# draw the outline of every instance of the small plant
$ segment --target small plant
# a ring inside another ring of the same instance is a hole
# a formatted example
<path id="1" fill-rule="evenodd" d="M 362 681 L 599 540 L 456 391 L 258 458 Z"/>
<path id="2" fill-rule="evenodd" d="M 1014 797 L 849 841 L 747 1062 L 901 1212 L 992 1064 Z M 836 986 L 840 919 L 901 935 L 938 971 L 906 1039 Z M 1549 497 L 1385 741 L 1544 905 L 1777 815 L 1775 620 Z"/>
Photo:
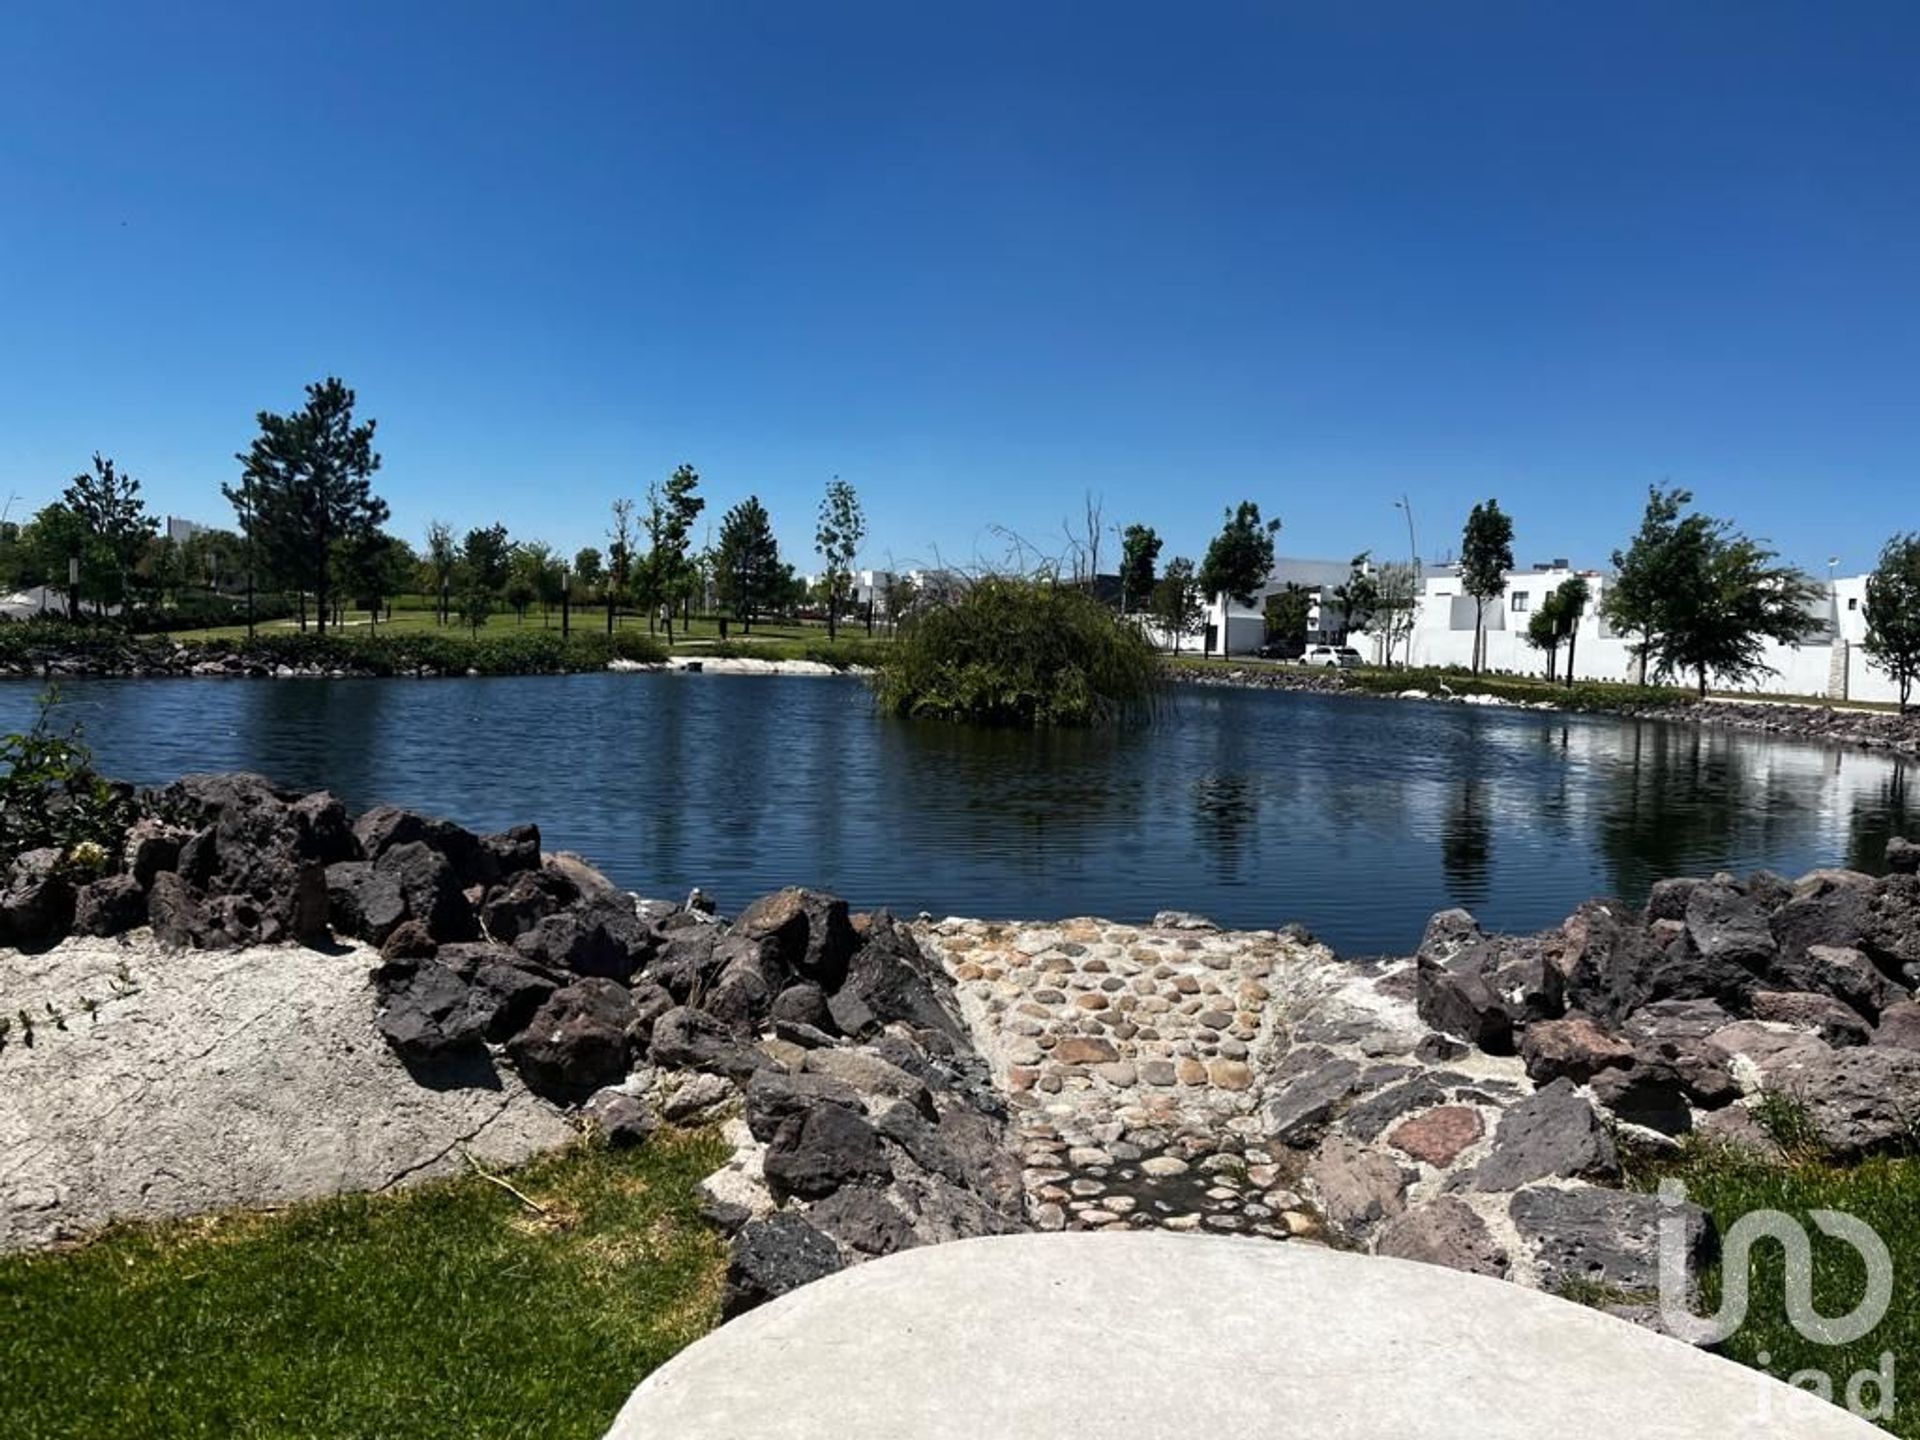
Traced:
<path id="1" fill-rule="evenodd" d="M 41 696 L 34 726 L 28 731 L 0 737 L 0 854 L 14 855 L 49 846 L 61 849 L 71 861 L 80 855 L 104 868 L 118 848 L 136 813 L 131 791 L 111 784 L 92 770 L 92 758 L 77 724 L 62 732 L 53 724 L 59 703 L 58 690 L 50 689 Z"/>
<path id="2" fill-rule="evenodd" d="M 1790 1160 L 1800 1162 L 1824 1158 L 1826 1152 L 1817 1127 L 1805 1103 L 1797 1097 L 1783 1092 L 1769 1090 L 1762 1094 L 1753 1106 L 1753 1115 L 1756 1122 Z"/>

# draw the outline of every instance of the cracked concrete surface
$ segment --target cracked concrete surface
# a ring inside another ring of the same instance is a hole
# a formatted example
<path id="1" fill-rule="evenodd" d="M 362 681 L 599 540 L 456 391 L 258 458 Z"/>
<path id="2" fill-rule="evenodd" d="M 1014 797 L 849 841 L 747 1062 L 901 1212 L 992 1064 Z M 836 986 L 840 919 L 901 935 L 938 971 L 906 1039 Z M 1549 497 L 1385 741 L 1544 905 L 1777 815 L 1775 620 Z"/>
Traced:
<path id="1" fill-rule="evenodd" d="M 119 940 L 71 940 L 40 956 L 0 951 L 0 1015 L 11 1022 L 0 1056 L 0 1253 L 77 1237 L 111 1220 L 176 1216 L 235 1206 L 269 1207 L 344 1191 L 375 1191 L 463 1169 L 462 1149 L 486 1164 L 510 1164 L 566 1142 L 575 1132 L 560 1111 L 529 1093 L 510 1070 L 477 1060 L 460 1073 L 411 1076 L 376 1033 L 371 949 L 343 946 L 331 953 L 284 946 L 233 952 L 164 952 L 145 931 Z M 34 1020 L 28 1045 L 21 1011 Z"/>

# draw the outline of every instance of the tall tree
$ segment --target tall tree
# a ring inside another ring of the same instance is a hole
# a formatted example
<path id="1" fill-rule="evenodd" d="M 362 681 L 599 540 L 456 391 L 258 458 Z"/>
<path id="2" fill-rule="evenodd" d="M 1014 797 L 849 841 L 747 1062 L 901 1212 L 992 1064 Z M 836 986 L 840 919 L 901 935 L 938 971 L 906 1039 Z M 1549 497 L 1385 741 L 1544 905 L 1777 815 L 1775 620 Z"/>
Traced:
<path id="1" fill-rule="evenodd" d="M 1557 678 L 1557 654 L 1564 637 L 1558 590 L 1548 593 L 1529 619 L 1525 638 L 1528 645 L 1544 652 L 1547 656 L 1546 676 L 1550 681 Z"/>
<path id="2" fill-rule="evenodd" d="M 1633 647 L 1637 662 L 1636 679 L 1644 683 L 1647 677 L 1654 641 L 1660 625 L 1663 607 L 1682 573 L 1698 568 L 1685 557 L 1698 549 L 1704 529 L 1700 517 L 1692 517 L 1683 528 L 1681 514 L 1693 496 L 1682 488 L 1650 486 L 1640 527 L 1626 549 L 1612 552 L 1613 575 L 1602 600 L 1603 613 L 1619 635 L 1640 637 Z"/>
<path id="3" fill-rule="evenodd" d="M 715 558 L 715 572 L 719 599 L 731 614 L 741 619 L 748 634 L 754 619 L 778 604 L 782 578 L 778 547 L 766 509 L 754 495 L 731 508 L 722 520 Z"/>
<path id="4" fill-rule="evenodd" d="M 512 548 L 504 524 L 470 529 L 462 542 L 460 570 L 461 586 L 461 616 L 474 634 L 487 621 L 494 601 L 508 584 Z"/>
<path id="5" fill-rule="evenodd" d="M 1654 651 L 1660 675 L 1692 674 L 1699 694 L 1705 696 L 1710 674 L 1736 684 L 1772 669 L 1762 661 L 1765 640 L 1795 644 L 1820 626 L 1809 607 L 1819 594 L 1798 570 L 1777 564 L 1777 554 L 1762 543 L 1733 531 L 1725 522 L 1712 521 L 1697 555 L 1697 569 L 1682 576 L 1663 606 L 1663 626 Z"/>
<path id="6" fill-rule="evenodd" d="M 1507 573 L 1513 569 L 1512 521 L 1499 507 L 1497 500 L 1490 499 L 1473 507 L 1464 529 L 1460 565 L 1462 590 L 1476 601 L 1476 615 L 1472 670 L 1478 674 L 1485 664 L 1485 606 L 1505 593 Z"/>
<path id="7" fill-rule="evenodd" d="M 693 521 L 704 507 L 704 499 L 696 493 L 700 475 L 691 465 L 681 464 L 661 486 L 649 486 L 644 524 L 651 544 L 642 581 L 651 605 L 664 609 L 669 645 L 673 639 L 673 613 L 677 604 L 688 594 L 693 573 L 688 554 Z"/>
<path id="8" fill-rule="evenodd" d="M 114 462 L 94 453 L 91 471 L 76 475 L 64 491 L 63 502 L 80 523 L 87 541 L 80 556 L 82 593 L 99 604 L 123 603 L 127 597 L 129 580 L 158 529 L 157 519 L 147 514 L 137 479 L 117 470 Z"/>
<path id="9" fill-rule="evenodd" d="M 449 599 L 460 557 L 460 546 L 450 525 L 435 519 L 428 526 L 426 562 L 431 577 L 439 624 L 443 626 L 448 622 Z"/>
<path id="10" fill-rule="evenodd" d="M 419 569 L 420 559 L 405 541 L 383 531 L 375 531 L 336 543 L 336 582 L 341 591 L 369 612 L 370 624 L 377 626 L 382 605 L 411 584 Z"/>
<path id="11" fill-rule="evenodd" d="M 852 566 L 865 535 L 865 517 L 855 490 L 850 484 L 835 477 L 828 485 L 819 510 L 816 531 L 816 549 L 825 562 L 829 640 L 836 638 L 837 614 L 840 598 L 850 583 Z"/>
<path id="12" fill-rule="evenodd" d="M 1331 597 L 1341 616 L 1340 639 L 1343 643 L 1351 629 L 1368 629 L 1379 603 L 1379 587 L 1371 572 L 1370 552 L 1363 552 L 1351 559 L 1348 579 L 1333 588 Z"/>
<path id="13" fill-rule="evenodd" d="M 1552 599 L 1556 608 L 1560 633 L 1565 640 L 1567 655 L 1566 682 L 1570 688 L 1575 682 L 1575 661 L 1578 627 L 1589 605 L 1591 596 L 1589 583 L 1584 576 L 1574 575 L 1565 580 L 1553 593 Z"/>
<path id="14" fill-rule="evenodd" d="M 1920 676 L 1920 535 L 1910 533 L 1893 536 L 1886 544 L 1866 585 L 1865 616 L 1867 630 L 1864 649 L 1887 670 L 1897 686 L 1901 713 L 1906 713 L 1915 679 Z"/>
<path id="15" fill-rule="evenodd" d="M 596 547 L 585 547 L 576 552 L 573 561 L 573 578 L 578 584 L 581 600 L 601 583 L 604 573 L 602 553 Z"/>
<path id="16" fill-rule="evenodd" d="M 1201 586 L 1196 580 L 1193 562 L 1185 557 L 1176 557 L 1169 561 L 1152 594 L 1151 612 L 1170 635 L 1174 654 L 1179 654 L 1182 637 L 1198 623 L 1204 604 Z"/>
<path id="17" fill-rule="evenodd" d="M 1150 600 L 1155 580 L 1155 570 L 1162 543 L 1155 530 L 1148 526 L 1136 523 L 1127 526 L 1122 535 L 1121 588 L 1121 612 L 1126 614 L 1130 605 L 1145 606 Z"/>
<path id="18" fill-rule="evenodd" d="M 627 597 L 634 575 L 634 545 L 637 537 L 634 522 L 634 501 L 622 496 L 611 503 L 612 525 L 608 532 L 609 548 L 607 558 L 608 576 L 606 625 L 608 634 L 615 630 L 617 606 Z M 649 497 L 651 502 L 654 493 L 650 488 Z"/>
<path id="19" fill-rule="evenodd" d="M 334 376 L 306 386 L 307 404 L 299 411 L 283 416 L 262 410 L 257 417 L 260 432 L 247 451 L 236 456 L 244 465 L 241 486 L 222 486 L 273 572 L 302 593 L 313 592 L 323 634 L 331 596 L 331 575 L 335 541 L 352 541 L 386 522 L 388 505 L 372 493 L 369 481 L 382 462 L 372 446 L 376 422 L 354 423 L 355 393 Z"/>
<path id="20" fill-rule="evenodd" d="M 1282 589 L 1267 596 L 1264 609 L 1265 635 L 1269 641 L 1299 641 L 1303 646 L 1312 609 L 1312 597 L 1308 590 L 1298 583 L 1288 582 Z"/>
<path id="21" fill-rule="evenodd" d="M 1391 667 L 1396 647 L 1409 647 L 1418 612 L 1418 578 L 1413 564 L 1406 562 L 1391 562 L 1381 566 L 1378 574 L 1377 613 L 1383 626 L 1385 662 Z"/>
<path id="22" fill-rule="evenodd" d="M 1281 530 L 1280 518 L 1263 521 L 1258 503 L 1243 500 L 1237 507 L 1227 510 L 1222 531 L 1210 543 L 1198 573 L 1198 585 L 1207 597 L 1227 596 L 1242 605 L 1251 606 L 1258 589 L 1266 582 L 1274 566 L 1274 536 Z"/>

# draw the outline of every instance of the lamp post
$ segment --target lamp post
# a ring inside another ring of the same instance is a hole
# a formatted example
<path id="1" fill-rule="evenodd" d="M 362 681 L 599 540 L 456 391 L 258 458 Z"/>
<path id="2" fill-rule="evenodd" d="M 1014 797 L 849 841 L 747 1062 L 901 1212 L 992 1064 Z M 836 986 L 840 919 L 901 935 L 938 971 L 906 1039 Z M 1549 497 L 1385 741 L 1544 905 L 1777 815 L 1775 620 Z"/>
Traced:
<path id="1" fill-rule="evenodd" d="M 1416 585 L 1419 581 L 1421 568 L 1415 539 L 1414 522 L 1409 498 L 1404 493 L 1401 498 L 1394 501 L 1394 507 L 1402 510 L 1406 519 L 1409 538 L 1409 551 L 1410 561 L 1413 567 Z"/>
<path id="2" fill-rule="evenodd" d="M 570 607 L 571 577 L 570 572 L 563 570 L 562 577 L 562 598 L 563 640 L 570 638 Z"/>

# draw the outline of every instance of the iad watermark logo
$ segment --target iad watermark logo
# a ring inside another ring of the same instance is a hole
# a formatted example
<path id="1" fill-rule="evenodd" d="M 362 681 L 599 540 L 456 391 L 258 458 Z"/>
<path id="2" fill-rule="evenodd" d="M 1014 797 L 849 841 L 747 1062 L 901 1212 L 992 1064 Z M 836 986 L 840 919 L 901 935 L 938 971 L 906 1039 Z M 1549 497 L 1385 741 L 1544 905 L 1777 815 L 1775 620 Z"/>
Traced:
<path id="1" fill-rule="evenodd" d="M 1776 1210 L 1758 1210 L 1742 1216 L 1722 1239 L 1722 1298 L 1714 1314 L 1702 1317 L 1691 1312 L 1685 1184 L 1669 1179 L 1660 1186 L 1659 1296 L 1662 1319 L 1670 1334 L 1698 1345 L 1716 1345 L 1736 1333 L 1747 1319 L 1750 1296 L 1750 1254 L 1757 1243 L 1766 1238 L 1780 1245 L 1785 1259 L 1784 1300 L 1789 1322 L 1802 1338 L 1822 1346 L 1847 1346 L 1867 1337 L 1886 1315 L 1894 1291 L 1894 1269 L 1888 1248 L 1873 1228 L 1853 1215 L 1831 1210 L 1811 1210 L 1809 1220 L 1825 1235 L 1843 1241 L 1861 1255 L 1866 1275 L 1865 1293 L 1852 1310 L 1838 1317 L 1823 1316 L 1814 1308 L 1812 1242 L 1805 1228 L 1790 1215 Z M 1878 1368 L 1857 1371 L 1847 1379 L 1844 1390 L 1845 1407 L 1864 1420 L 1891 1420 L 1895 1410 L 1894 1356 L 1883 1351 Z M 1807 1368 L 1787 1377 L 1787 1383 L 1835 1400 L 1835 1377 L 1831 1372 Z M 1764 1368 L 1770 1357 L 1762 1351 L 1757 1359 Z"/>

